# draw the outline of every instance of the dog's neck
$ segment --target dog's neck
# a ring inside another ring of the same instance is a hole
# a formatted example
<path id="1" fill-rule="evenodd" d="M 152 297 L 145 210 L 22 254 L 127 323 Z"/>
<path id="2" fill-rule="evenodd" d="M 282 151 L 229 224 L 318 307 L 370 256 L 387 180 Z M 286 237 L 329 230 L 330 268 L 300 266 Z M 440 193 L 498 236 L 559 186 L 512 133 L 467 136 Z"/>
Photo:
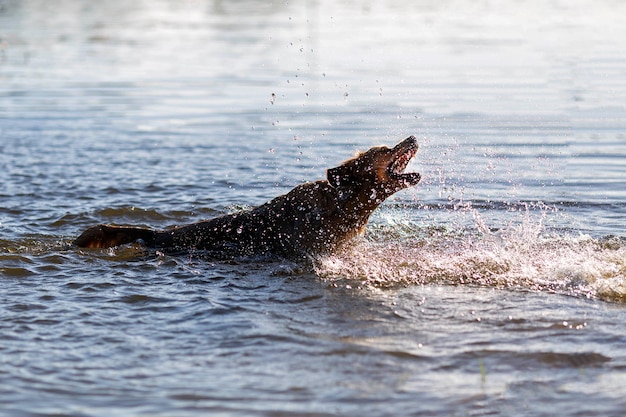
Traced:
<path id="1" fill-rule="evenodd" d="M 355 186 L 354 185 L 343 187 L 337 189 L 342 210 L 347 217 L 353 219 L 358 218 L 362 218 L 366 221 L 374 210 L 389 196 L 384 190 L 366 183 Z"/>

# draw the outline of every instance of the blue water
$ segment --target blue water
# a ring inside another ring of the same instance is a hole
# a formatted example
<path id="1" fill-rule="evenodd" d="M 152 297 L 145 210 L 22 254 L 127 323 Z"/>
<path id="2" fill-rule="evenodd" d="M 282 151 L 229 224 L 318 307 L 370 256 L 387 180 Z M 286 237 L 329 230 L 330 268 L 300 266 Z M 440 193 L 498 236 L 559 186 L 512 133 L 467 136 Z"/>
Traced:
<path id="1" fill-rule="evenodd" d="M 585 3 L 528 1 L 523 3 L 366 1 L 236 2 L 205 1 L 95 2 L 0 1 L 0 416 L 216 415 L 221 416 L 581 415 L 622 416 L 626 407 L 626 107 L 626 48 L 625 5 L 607 0 Z M 420 151 L 408 169 L 422 173 L 422 183 L 389 199 L 372 217 L 366 236 L 339 253 L 315 259 L 312 267 L 278 259 L 213 260 L 194 253 L 174 258 L 132 246 L 101 250 L 79 250 L 68 245 L 83 229 L 98 223 L 132 224 L 160 228 L 187 223 L 261 204 L 302 182 L 323 178 L 326 169 L 375 144 L 393 144 L 411 134 L 418 136 Z"/>

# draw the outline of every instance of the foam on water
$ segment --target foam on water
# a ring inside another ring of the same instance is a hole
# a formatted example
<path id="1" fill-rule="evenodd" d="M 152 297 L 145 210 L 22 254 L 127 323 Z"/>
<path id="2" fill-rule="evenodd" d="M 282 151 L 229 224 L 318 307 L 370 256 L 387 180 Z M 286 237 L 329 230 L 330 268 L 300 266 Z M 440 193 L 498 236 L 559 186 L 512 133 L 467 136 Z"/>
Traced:
<path id="1" fill-rule="evenodd" d="M 473 227 L 455 227 L 424 226 L 408 223 L 401 225 L 373 225 L 367 238 L 337 254 L 317 259 L 315 267 L 317 275 L 336 283 L 383 286 L 435 284 L 456 285 L 474 285 L 490 287 L 553 292 L 620 302 L 626 301 L 626 241 L 617 237 L 594 238 L 589 235 L 553 232 L 547 231 L 543 224 L 546 211 L 537 216 L 527 212 L 523 214 L 520 222 L 492 232 L 477 210 L 469 207 L 474 223 Z"/>

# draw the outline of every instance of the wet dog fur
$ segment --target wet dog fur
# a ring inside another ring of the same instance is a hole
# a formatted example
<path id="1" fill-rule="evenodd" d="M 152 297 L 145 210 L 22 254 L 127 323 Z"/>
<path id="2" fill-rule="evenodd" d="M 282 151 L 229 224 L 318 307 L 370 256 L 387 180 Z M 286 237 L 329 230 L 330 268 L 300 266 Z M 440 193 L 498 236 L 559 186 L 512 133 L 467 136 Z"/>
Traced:
<path id="1" fill-rule="evenodd" d="M 327 170 L 327 179 L 298 185 L 292 190 L 256 208 L 162 231 L 135 227 L 104 225 L 97 225 L 86 230 L 73 242 L 76 246 L 86 248 L 105 248 L 134 242 L 138 242 L 147 247 L 170 252 L 201 250 L 235 255 L 274 254 L 289 257 L 331 252 L 363 232 L 371 214 L 385 199 L 400 190 L 416 185 L 420 180 L 419 173 L 404 173 L 405 168 L 418 149 L 416 138 L 411 136 L 392 148 L 384 146 L 374 147 L 357 155 L 338 166 Z"/>

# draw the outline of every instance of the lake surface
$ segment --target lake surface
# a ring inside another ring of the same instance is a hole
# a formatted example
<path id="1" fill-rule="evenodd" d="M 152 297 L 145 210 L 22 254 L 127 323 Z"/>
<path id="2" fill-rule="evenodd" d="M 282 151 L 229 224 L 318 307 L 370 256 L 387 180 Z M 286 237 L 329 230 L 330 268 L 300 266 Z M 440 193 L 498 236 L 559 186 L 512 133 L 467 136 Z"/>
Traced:
<path id="1" fill-rule="evenodd" d="M 573 2 L 403 1 L 191 1 L 0 1 L 0 415 L 13 416 L 405 416 L 623 416 L 626 409 L 626 106 L 626 5 L 616 1 Z M 324 178 L 326 169 L 375 144 L 394 144 L 411 134 L 418 136 L 420 151 L 408 168 L 422 173 L 422 183 L 389 199 L 372 217 L 366 237 L 339 253 L 316 259 L 312 267 L 278 259 L 212 260 L 196 252 L 174 258 L 132 246 L 101 250 L 78 250 L 69 244 L 84 229 L 98 223 L 132 224 L 159 228 L 196 221 L 258 205 L 304 181 Z"/>

